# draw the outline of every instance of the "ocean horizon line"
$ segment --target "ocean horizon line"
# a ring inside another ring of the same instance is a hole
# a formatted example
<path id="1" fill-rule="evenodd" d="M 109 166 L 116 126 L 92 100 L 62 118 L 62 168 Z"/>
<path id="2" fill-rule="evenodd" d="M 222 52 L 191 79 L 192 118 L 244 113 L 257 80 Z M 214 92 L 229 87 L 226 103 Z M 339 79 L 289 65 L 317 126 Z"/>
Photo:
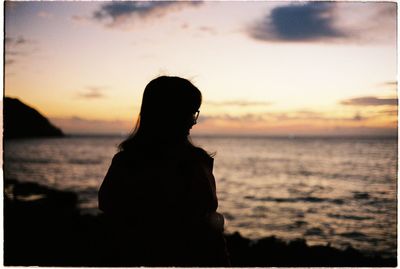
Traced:
<path id="1" fill-rule="evenodd" d="M 341 139 L 339 138 L 348 139 L 398 139 L 398 135 L 380 135 L 362 134 L 352 135 L 341 134 L 337 135 L 325 134 L 302 134 L 298 135 L 294 134 L 278 134 L 274 135 L 268 134 L 230 134 L 218 133 L 214 134 L 208 133 L 202 134 L 193 134 L 189 136 L 192 138 L 226 138 L 261 139 Z M 72 132 L 68 133 L 64 133 L 66 138 L 89 137 L 97 137 L 102 138 L 111 137 L 115 138 L 119 137 L 122 138 L 129 137 L 130 133 L 100 133 L 92 132 L 94 133 L 84 132 Z"/>

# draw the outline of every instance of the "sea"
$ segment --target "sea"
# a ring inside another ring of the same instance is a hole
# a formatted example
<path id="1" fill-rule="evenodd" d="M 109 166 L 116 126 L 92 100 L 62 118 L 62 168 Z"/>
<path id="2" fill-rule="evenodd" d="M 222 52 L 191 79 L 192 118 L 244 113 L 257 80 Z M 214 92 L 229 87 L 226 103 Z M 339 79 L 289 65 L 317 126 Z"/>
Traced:
<path id="1" fill-rule="evenodd" d="M 367 253 L 378 253 L 384 256 L 393 257 L 397 255 L 397 198 L 398 138 L 326 137 L 240 137 L 218 136 L 196 136 L 191 139 L 195 145 L 200 146 L 215 155 L 214 167 L 219 203 L 218 211 L 226 217 L 226 233 L 240 232 L 243 236 L 256 240 L 270 235 L 284 240 L 305 239 L 309 245 L 328 245 L 342 249 L 351 246 Z M 107 171 L 113 156 L 117 151 L 117 145 L 125 138 L 121 136 L 72 135 L 64 138 L 38 139 L 25 139 L 4 141 L 4 177 L 25 182 L 35 182 L 58 189 L 74 191 L 78 194 L 80 207 L 83 213 L 97 214 L 97 191 Z"/>

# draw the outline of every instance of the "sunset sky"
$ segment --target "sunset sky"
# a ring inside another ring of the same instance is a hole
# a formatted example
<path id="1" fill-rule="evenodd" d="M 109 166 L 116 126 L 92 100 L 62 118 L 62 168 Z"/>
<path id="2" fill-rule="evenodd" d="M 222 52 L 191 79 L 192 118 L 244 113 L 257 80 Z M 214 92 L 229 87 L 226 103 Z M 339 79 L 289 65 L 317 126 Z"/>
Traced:
<path id="1" fill-rule="evenodd" d="M 160 75 L 173 75 L 190 79 L 203 93 L 203 103 L 198 124 L 192 132 L 196 134 L 323 135 L 397 135 L 397 14 L 397 4 L 393 2 L 207 2 L 5 2 L 5 95 L 17 98 L 38 110 L 67 133 L 126 133 L 132 128 L 139 112 L 142 93 L 147 82 Z M 160 117 L 167 121 L 167 114 Z"/>

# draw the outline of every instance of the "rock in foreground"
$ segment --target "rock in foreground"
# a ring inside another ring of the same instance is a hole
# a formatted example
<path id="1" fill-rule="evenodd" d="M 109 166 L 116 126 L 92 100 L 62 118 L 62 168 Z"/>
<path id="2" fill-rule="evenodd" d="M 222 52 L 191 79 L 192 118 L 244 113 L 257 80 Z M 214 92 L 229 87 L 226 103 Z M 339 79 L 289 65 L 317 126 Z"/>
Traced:
<path id="1" fill-rule="evenodd" d="M 81 215 L 77 208 L 77 195 L 71 192 L 58 191 L 33 183 L 21 183 L 17 181 L 5 179 L 4 210 L 4 266 L 84 266 L 108 267 L 125 266 L 140 266 L 135 259 L 135 253 L 132 251 L 132 261 L 128 264 L 121 264 L 117 262 L 114 241 L 107 236 L 106 222 L 103 215 L 93 216 Z M 296 266 L 306 267 L 315 266 L 321 267 L 325 266 L 334 267 L 340 266 L 353 267 L 394 267 L 398 264 L 396 258 L 382 258 L 378 252 L 373 256 L 367 256 L 359 251 L 352 248 L 341 250 L 328 246 L 308 246 L 304 240 L 298 240 L 287 243 L 274 237 L 269 237 L 254 241 L 245 238 L 236 233 L 231 235 L 226 235 L 227 244 L 230 252 L 232 266 L 248 267 L 253 266 L 259 267 Z"/>

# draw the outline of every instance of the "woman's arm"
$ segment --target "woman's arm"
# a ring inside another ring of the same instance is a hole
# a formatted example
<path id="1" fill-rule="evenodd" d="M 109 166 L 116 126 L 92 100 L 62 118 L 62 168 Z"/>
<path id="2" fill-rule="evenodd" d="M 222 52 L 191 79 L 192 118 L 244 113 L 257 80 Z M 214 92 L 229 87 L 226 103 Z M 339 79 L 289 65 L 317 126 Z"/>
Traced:
<path id="1" fill-rule="evenodd" d="M 98 205 L 100 210 L 106 213 L 111 213 L 119 209 L 116 205 L 121 198 L 121 194 L 117 192 L 120 187 L 117 187 L 123 176 L 122 168 L 121 163 L 121 153 L 117 153 L 113 158 L 112 162 L 104 179 L 100 187 L 98 194 Z"/>
<path id="2" fill-rule="evenodd" d="M 208 216 L 217 209 L 218 203 L 215 193 L 215 185 L 213 184 L 214 178 L 211 169 L 204 160 L 191 159 L 185 161 L 183 165 L 183 178 L 186 190 L 184 205 L 187 211 L 191 217 L 192 221 L 204 223 L 208 222 Z"/>

